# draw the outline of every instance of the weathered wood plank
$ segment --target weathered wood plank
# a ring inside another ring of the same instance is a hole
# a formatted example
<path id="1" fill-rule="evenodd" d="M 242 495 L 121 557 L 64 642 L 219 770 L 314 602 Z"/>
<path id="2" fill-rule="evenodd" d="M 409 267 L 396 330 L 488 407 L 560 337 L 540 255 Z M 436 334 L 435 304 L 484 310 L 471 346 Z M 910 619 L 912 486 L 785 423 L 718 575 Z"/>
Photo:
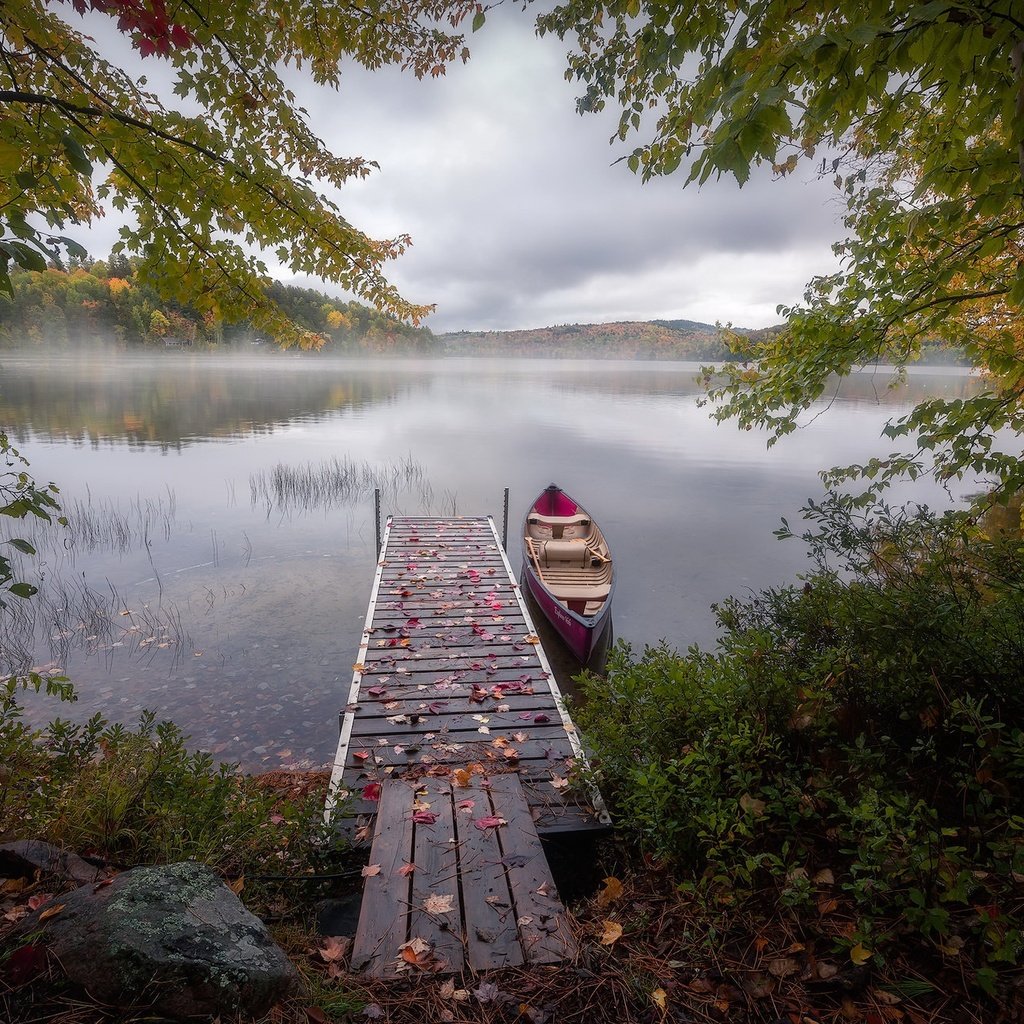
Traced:
<path id="1" fill-rule="evenodd" d="M 480 829 L 474 824 L 477 820 L 487 817 L 491 810 L 490 797 L 479 776 L 473 776 L 469 787 L 453 789 L 455 800 L 463 886 L 467 954 L 470 965 L 475 971 L 521 965 L 525 960 L 516 924 L 517 912 L 509 887 L 501 848 L 494 828 Z"/>
<path id="2" fill-rule="evenodd" d="M 490 793 L 494 816 L 507 820 L 507 824 L 497 829 L 522 944 L 527 961 L 533 963 L 551 963 L 575 958 L 576 946 L 565 917 L 565 911 L 558 897 L 538 834 L 532 822 L 520 780 L 514 776 L 496 776 L 491 779 Z"/>
<path id="3" fill-rule="evenodd" d="M 458 850 L 450 785 L 447 780 L 427 778 L 419 782 L 415 807 L 426 816 L 435 815 L 437 820 L 420 822 L 415 825 L 412 898 L 409 913 L 409 933 L 412 938 L 421 938 L 432 945 L 439 970 L 461 971 L 464 963 L 464 953 L 458 861 Z"/>
<path id="4" fill-rule="evenodd" d="M 370 856 L 370 864 L 379 866 L 379 872 L 365 878 L 362 904 L 354 942 L 351 962 L 353 969 L 382 977 L 393 972 L 394 961 L 399 955 L 399 946 L 407 940 L 407 909 L 411 886 L 409 877 L 399 873 L 402 866 L 411 859 L 413 838 L 411 814 L 412 788 L 402 780 L 388 779 L 381 787 L 375 831 Z"/>

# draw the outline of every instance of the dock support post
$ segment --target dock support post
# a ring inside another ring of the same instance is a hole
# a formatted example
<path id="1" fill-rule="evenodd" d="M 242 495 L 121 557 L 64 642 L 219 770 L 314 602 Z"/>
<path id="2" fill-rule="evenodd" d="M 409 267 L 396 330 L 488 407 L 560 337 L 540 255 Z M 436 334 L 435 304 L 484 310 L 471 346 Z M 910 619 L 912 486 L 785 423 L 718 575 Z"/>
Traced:
<path id="1" fill-rule="evenodd" d="M 503 527 L 502 542 L 503 546 L 507 552 L 508 523 L 509 503 L 509 497 L 510 491 L 508 487 L 504 487 L 504 494 Z"/>
<path id="2" fill-rule="evenodd" d="M 380 506 L 381 498 L 380 488 L 376 488 L 374 493 L 375 511 L 375 522 L 376 554 L 379 559 L 382 541 L 381 534 L 381 510 Z"/>

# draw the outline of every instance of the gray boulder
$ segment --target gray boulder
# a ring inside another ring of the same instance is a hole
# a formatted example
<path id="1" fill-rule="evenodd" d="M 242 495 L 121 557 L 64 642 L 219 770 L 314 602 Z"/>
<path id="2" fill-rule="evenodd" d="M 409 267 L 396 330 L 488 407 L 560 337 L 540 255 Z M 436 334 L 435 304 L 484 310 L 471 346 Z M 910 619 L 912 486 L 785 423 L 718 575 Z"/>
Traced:
<path id="1" fill-rule="evenodd" d="M 118 1005 L 150 1006 L 159 1013 L 180 1019 L 235 1014 L 260 1016 L 299 986 L 298 972 L 272 939 L 263 923 L 249 912 L 212 870 L 195 862 L 136 868 L 116 876 L 111 882 L 85 886 L 51 900 L 23 922 L 19 931 L 38 933 L 70 980 L 83 986 L 93 998 Z M 46 915 L 60 905 L 59 912 Z"/>

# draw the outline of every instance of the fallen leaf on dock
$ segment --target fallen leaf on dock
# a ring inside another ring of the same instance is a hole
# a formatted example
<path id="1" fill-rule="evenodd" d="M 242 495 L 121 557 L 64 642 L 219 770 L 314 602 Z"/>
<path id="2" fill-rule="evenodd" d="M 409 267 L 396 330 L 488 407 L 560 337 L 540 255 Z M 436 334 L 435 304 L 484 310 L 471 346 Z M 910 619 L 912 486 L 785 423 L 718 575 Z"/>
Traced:
<path id="1" fill-rule="evenodd" d="M 477 828 L 483 831 L 489 828 L 496 828 L 507 824 L 506 819 L 493 815 L 477 819 L 474 823 Z"/>
<path id="2" fill-rule="evenodd" d="M 381 864 L 371 864 L 363 867 L 361 871 L 362 878 L 378 876 L 381 870 Z"/>
<path id="3" fill-rule="evenodd" d="M 424 902 L 423 909 L 426 913 L 433 914 L 444 914 L 451 913 L 454 909 L 453 904 L 454 898 L 454 894 L 430 894 Z"/>

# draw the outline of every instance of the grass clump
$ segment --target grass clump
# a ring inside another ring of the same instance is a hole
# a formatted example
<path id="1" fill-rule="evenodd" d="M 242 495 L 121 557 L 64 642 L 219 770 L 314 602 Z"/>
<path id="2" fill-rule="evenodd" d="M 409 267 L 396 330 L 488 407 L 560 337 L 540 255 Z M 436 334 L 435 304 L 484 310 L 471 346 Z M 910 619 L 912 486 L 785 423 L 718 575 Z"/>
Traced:
<path id="1" fill-rule="evenodd" d="M 1004 997 L 1024 958 L 1024 554 L 1019 531 L 994 530 L 961 514 L 936 517 L 923 510 L 857 512 L 851 500 L 835 497 L 806 510 L 813 527 L 805 536 L 816 564 L 801 586 L 766 591 L 747 600 L 730 599 L 716 609 L 723 633 L 713 653 L 692 649 L 681 656 L 663 645 L 637 656 L 625 645 L 614 650 L 606 677 L 584 677 L 586 701 L 576 714 L 594 748 L 601 785 L 624 834 L 647 865 L 658 864 L 710 914 L 731 909 L 798 919 L 802 943 L 849 966 L 895 977 L 912 970 L 959 976 L 979 997 Z"/>
<path id="2" fill-rule="evenodd" d="M 58 718 L 42 729 L 30 728 L 23 720 L 19 698 L 22 688 L 40 689 L 61 700 L 74 700 L 74 689 L 65 681 L 32 675 L 0 681 L 0 804 L 0 840 L 27 838 L 47 841 L 122 868 L 192 859 L 211 865 L 232 880 L 244 879 L 245 901 L 258 911 L 265 911 L 278 901 L 278 889 L 260 879 L 299 879 L 326 870 L 339 853 L 338 842 L 323 823 L 323 786 L 297 798 L 287 798 L 260 778 L 240 774 L 233 765 L 215 764 L 209 754 L 189 750 L 183 733 L 171 722 L 158 722 L 152 712 L 145 712 L 134 730 L 108 722 L 98 714 L 82 725 Z"/>

